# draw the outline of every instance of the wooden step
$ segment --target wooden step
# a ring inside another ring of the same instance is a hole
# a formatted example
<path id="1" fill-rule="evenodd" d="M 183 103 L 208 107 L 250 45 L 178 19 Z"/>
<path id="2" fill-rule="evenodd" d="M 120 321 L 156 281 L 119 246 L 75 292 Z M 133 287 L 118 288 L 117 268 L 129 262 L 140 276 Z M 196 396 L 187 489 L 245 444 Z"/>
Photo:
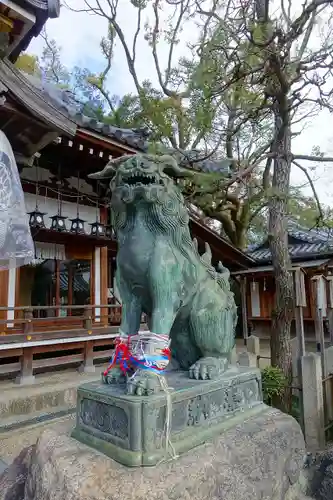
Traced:
<path id="1" fill-rule="evenodd" d="M 67 415 L 75 413 L 76 408 L 66 405 L 62 406 L 47 410 L 49 411 L 42 410 L 27 414 L 23 415 L 13 415 L 7 418 L 1 419 L 0 424 L 0 434 L 4 433 L 25 427 L 49 421 L 66 416 Z M 1 460 L 0 462 L 0 471 L 1 469 Z"/>

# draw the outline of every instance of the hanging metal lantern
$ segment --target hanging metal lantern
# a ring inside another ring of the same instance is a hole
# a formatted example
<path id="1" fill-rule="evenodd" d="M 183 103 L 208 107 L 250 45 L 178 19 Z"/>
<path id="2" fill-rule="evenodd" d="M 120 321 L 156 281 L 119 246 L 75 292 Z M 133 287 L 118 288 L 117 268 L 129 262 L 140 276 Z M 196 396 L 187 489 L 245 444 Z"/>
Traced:
<path id="1" fill-rule="evenodd" d="M 65 222 L 68 217 L 62 215 L 62 203 L 61 190 L 62 184 L 60 172 L 60 166 L 59 164 L 58 175 L 58 179 L 57 183 L 58 187 L 58 211 L 57 215 L 50 217 L 52 222 L 51 223 L 51 229 L 55 231 L 62 232 L 63 232 L 67 231 L 66 224 Z"/>
<path id="2" fill-rule="evenodd" d="M 38 168 L 38 158 L 36 158 L 36 163 L 35 167 L 36 175 L 36 188 L 35 195 L 36 199 L 35 210 L 30 212 L 28 212 L 29 218 L 29 223 L 30 227 L 34 228 L 39 229 L 45 228 L 45 224 L 44 217 L 47 214 L 42 212 L 39 209 L 38 199 L 39 189 Z"/>
<path id="3" fill-rule="evenodd" d="M 70 233 L 81 234 L 85 234 L 85 229 L 84 224 L 86 221 L 80 218 L 79 212 L 80 204 L 79 206 L 80 198 L 80 180 L 79 173 L 78 171 L 77 184 L 77 214 L 76 218 L 72 219 L 70 219 L 71 223 Z"/>
<path id="4" fill-rule="evenodd" d="M 91 234 L 92 236 L 101 237 L 105 237 L 105 225 L 97 221 L 91 224 Z"/>
<path id="5" fill-rule="evenodd" d="M 87 221 L 85 221 L 79 217 L 75 217 L 77 218 L 71 219 L 70 218 L 71 224 L 70 232 L 77 234 L 85 234 L 85 230 L 84 223 Z"/>
<path id="6" fill-rule="evenodd" d="M 96 222 L 95 222 L 89 225 L 91 225 L 91 236 L 100 237 L 105 237 L 106 235 L 106 229 L 105 225 L 100 222 L 99 221 L 100 211 L 99 204 L 98 199 L 99 201 L 99 181 L 97 184 L 97 188 L 96 209 Z"/>
<path id="7" fill-rule="evenodd" d="M 30 227 L 40 229 L 45 228 L 45 224 L 44 217 L 47 213 L 40 212 L 38 208 L 38 206 L 36 206 L 35 210 L 31 212 L 28 212 L 29 218 L 29 223 Z"/>
<path id="8" fill-rule="evenodd" d="M 52 221 L 51 225 L 51 229 L 59 232 L 63 232 L 67 230 L 65 220 L 68 218 L 58 214 L 51 217 L 50 217 Z"/>
<path id="9" fill-rule="evenodd" d="M 115 239 L 115 232 L 112 226 L 111 225 L 107 225 L 105 229 L 105 233 L 106 237 L 111 239 Z"/>

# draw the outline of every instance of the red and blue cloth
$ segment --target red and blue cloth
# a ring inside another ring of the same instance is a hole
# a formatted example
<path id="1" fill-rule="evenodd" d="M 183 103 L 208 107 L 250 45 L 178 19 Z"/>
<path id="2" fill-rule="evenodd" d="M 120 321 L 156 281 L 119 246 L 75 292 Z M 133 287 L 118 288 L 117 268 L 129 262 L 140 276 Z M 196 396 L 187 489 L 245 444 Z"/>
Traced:
<path id="1" fill-rule="evenodd" d="M 171 357 L 171 352 L 168 346 L 160 350 L 159 354 L 149 355 L 144 355 L 141 360 L 133 354 L 131 350 L 131 337 L 135 336 L 129 336 L 126 338 L 120 337 L 116 339 L 115 351 L 111 360 L 109 367 L 103 373 L 105 377 L 113 367 L 118 366 L 124 374 L 135 372 L 138 368 L 161 374 L 165 371 L 165 368 L 169 362 Z"/>

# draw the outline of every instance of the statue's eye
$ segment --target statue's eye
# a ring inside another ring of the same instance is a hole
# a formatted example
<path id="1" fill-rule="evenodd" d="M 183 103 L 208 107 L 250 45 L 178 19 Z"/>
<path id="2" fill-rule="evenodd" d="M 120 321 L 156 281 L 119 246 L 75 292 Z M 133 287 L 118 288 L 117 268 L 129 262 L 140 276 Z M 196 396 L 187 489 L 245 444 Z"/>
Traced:
<path id="1" fill-rule="evenodd" d="M 175 209 L 175 205 L 173 201 L 174 200 L 169 199 L 171 200 L 168 200 L 166 204 L 166 208 L 171 211 L 173 211 Z"/>

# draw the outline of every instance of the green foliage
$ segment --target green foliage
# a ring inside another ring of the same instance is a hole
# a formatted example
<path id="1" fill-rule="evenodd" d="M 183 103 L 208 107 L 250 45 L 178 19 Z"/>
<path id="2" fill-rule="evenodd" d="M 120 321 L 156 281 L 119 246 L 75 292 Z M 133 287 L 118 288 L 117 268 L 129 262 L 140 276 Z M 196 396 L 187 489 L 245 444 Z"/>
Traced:
<path id="1" fill-rule="evenodd" d="M 27 74 L 34 76 L 39 76 L 39 78 L 41 73 L 40 71 L 39 62 L 37 56 L 31 55 L 24 53 L 20 55 L 15 64 L 15 67 L 20 70 Z"/>
<path id="2" fill-rule="evenodd" d="M 277 367 L 268 366 L 261 370 L 262 380 L 263 396 L 264 402 L 268 405 L 272 405 L 274 399 L 281 397 L 287 384 L 286 379 L 281 369 Z"/>
<path id="3" fill-rule="evenodd" d="M 201 210 L 204 216 L 215 219 L 223 225 L 221 232 L 243 250 L 249 243 L 258 242 L 266 235 L 268 203 L 272 192 L 268 185 L 263 186 L 263 173 L 266 163 L 265 157 L 273 134 L 274 122 L 271 114 L 259 111 L 265 100 L 268 77 L 262 69 L 267 58 L 267 50 L 263 43 L 274 26 L 269 23 L 258 22 L 250 15 L 251 21 L 244 24 L 246 16 L 238 16 L 221 2 L 173 2 L 161 0 L 152 16 L 145 13 L 153 7 L 153 2 L 146 0 L 130 0 L 132 15 L 138 21 L 132 40 L 127 40 L 114 1 L 110 18 L 96 6 L 96 12 L 107 20 L 107 35 L 101 38 L 100 49 L 104 59 L 104 70 L 92 73 L 88 68 L 66 68 L 61 63 L 61 49 L 44 35 L 45 47 L 40 61 L 26 54 L 17 62 L 31 74 L 42 74 L 57 85 L 70 89 L 83 106 L 83 113 L 102 122 L 122 128 L 146 127 L 151 133 L 150 151 L 172 146 L 173 150 L 201 150 L 206 158 L 213 150 L 216 158 L 233 156 L 231 175 L 236 181 L 230 186 L 222 175 L 198 175 L 184 182 L 183 191 L 188 201 Z M 134 93 L 121 96 L 111 95 L 107 83 L 113 68 L 114 43 L 124 50 L 124 57 L 136 88 Z M 311 198 L 305 198 L 300 192 L 290 194 L 289 213 L 307 227 L 315 225 L 318 211 Z M 138 70 L 139 47 L 136 42 L 142 35 L 151 51 L 155 65 L 155 75 L 149 80 L 140 80 Z M 174 60 L 177 49 L 184 33 L 185 23 L 189 21 L 196 24 L 195 37 L 188 46 L 189 54 Z M 257 165 L 249 175 L 238 180 L 236 174 L 249 168 L 253 164 Z M 199 6 L 205 3 L 205 12 L 212 8 L 212 15 L 197 15 Z M 169 49 L 165 62 L 159 61 L 159 53 Z M 295 67 L 290 66 L 291 75 L 295 73 Z M 174 7 L 169 15 L 171 2 Z M 143 23 L 143 11 L 147 20 Z"/>

